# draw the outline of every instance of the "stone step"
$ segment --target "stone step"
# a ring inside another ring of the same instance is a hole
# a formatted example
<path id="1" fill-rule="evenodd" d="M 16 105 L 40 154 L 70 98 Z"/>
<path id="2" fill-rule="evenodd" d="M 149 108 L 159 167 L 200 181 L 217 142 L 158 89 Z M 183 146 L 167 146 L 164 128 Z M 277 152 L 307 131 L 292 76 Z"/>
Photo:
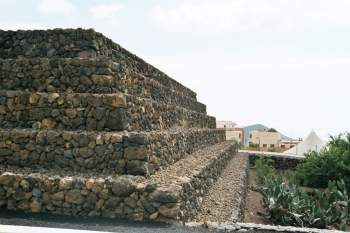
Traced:
<path id="1" fill-rule="evenodd" d="M 123 130 L 134 131 L 165 130 L 174 127 L 190 127 L 215 128 L 215 118 L 199 112 L 189 110 L 178 106 L 165 104 L 150 100 L 120 93 L 110 94 L 68 93 L 49 93 L 17 91 L 0 90 L 0 127 L 11 128 L 19 127 L 22 128 L 39 128 L 54 129 L 77 130 L 103 130 L 108 131 L 115 130 L 119 131 Z"/>
<path id="2" fill-rule="evenodd" d="M 207 145 L 212 145 L 224 141 L 225 137 L 224 131 L 219 129 L 175 129 L 167 131 L 155 131 L 147 133 L 109 132 L 83 131 L 40 130 L 30 129 L 0 129 L 0 163 L 3 167 L 9 165 L 14 166 L 32 168 L 43 168 L 67 171 L 76 171 L 86 173 L 95 172 L 107 174 L 123 174 L 142 175 L 147 176 L 154 173 L 158 169 L 166 167 L 187 156 L 197 150 Z"/>
<path id="3" fill-rule="evenodd" d="M 124 66 L 114 62 L 110 59 L 105 58 L 87 59 L 62 59 L 35 58 L 33 59 L 0 59 L 0 89 L 11 90 L 26 90 L 34 92 L 66 92 L 89 93 L 111 93 L 120 92 L 144 98 L 150 98 L 159 102 L 181 106 L 199 112 L 206 113 L 206 106 L 184 92 L 180 89 L 173 89 L 169 86 L 164 86 L 157 81 L 146 77 Z"/>
<path id="4" fill-rule="evenodd" d="M 180 90 L 195 99 L 197 94 L 173 79 L 135 55 L 131 53 L 101 34 L 91 29 L 87 30 L 81 29 L 53 29 L 55 30 L 13 31 L 4 31 L 0 30 L 0 57 L 4 59 L 24 57 L 30 58 L 37 57 L 50 57 L 73 58 L 75 57 L 86 58 L 107 57 L 112 58 L 119 63 L 127 66 L 129 70 L 133 70 L 145 76 L 157 81 L 163 85 L 169 87 L 174 90 Z"/>
<path id="5" fill-rule="evenodd" d="M 85 174 L 75 173 L 71 171 L 66 172 L 61 170 L 54 171 L 8 168 L 0 168 L 0 207 L 15 210 L 34 212 L 46 212 L 57 214 L 80 216 L 101 216 L 111 218 L 125 218 L 136 220 L 166 221 L 170 222 L 190 220 L 200 206 L 201 200 L 209 188 L 215 181 L 228 162 L 236 154 L 237 146 L 231 142 L 224 142 L 200 150 L 148 178 L 140 176 L 130 176 L 126 175 L 116 176 L 107 176 L 93 173 Z"/>

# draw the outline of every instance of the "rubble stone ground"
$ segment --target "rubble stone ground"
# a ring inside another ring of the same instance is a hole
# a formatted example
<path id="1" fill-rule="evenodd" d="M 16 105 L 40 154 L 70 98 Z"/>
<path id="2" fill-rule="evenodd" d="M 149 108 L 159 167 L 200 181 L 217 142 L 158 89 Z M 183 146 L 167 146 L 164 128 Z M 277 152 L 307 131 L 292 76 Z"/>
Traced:
<path id="1" fill-rule="evenodd" d="M 245 192 L 247 181 L 248 157 L 240 154 L 237 154 L 228 164 L 217 181 L 210 189 L 207 195 L 204 197 L 201 210 L 196 217 L 195 222 L 204 222 L 206 221 L 211 222 L 230 223 L 242 220 L 242 210 L 245 197 Z"/>

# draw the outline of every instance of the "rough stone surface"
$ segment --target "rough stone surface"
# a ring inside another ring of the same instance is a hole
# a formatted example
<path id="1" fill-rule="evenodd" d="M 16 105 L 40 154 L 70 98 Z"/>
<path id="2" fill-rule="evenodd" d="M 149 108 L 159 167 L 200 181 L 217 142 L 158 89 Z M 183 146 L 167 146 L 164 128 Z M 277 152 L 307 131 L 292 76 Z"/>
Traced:
<path id="1" fill-rule="evenodd" d="M 34 88 L 41 87 L 45 87 L 45 90 L 57 90 L 58 86 L 63 85 L 64 90 L 68 86 L 80 90 L 77 92 L 87 92 L 85 88 L 91 88 L 99 91 L 112 92 L 111 87 L 123 91 L 128 91 L 128 93 L 138 93 L 156 98 L 157 100 L 166 99 L 174 104 L 178 104 L 191 103 L 190 99 L 195 100 L 196 94 L 160 71 L 101 35 L 93 31 L 82 30 L 80 34 L 90 33 L 92 37 L 88 38 L 81 37 L 80 40 L 76 37 L 71 35 L 75 33 L 61 30 L 44 31 L 40 37 L 41 32 L 35 31 L 27 31 L 23 34 L 33 43 L 25 47 L 21 47 L 21 44 L 16 36 L 16 32 L 4 31 L 0 31 L 0 44 L 5 43 L 6 46 L 0 46 L 0 57 L 11 63 L 1 66 L 6 69 L 6 73 L 12 72 L 13 77 L 9 80 L 12 80 L 7 89 L 11 86 L 17 89 L 14 85 L 18 85 L 19 79 L 25 79 L 27 82 L 24 82 L 18 86 L 27 86 L 32 73 L 37 81 L 29 81 Z M 95 44 L 97 40 L 100 43 L 98 57 L 94 56 L 91 57 L 87 56 L 79 56 L 79 50 L 91 50 L 85 46 L 90 43 Z M 48 48 L 54 46 L 51 41 L 55 41 L 55 46 L 60 46 L 54 56 L 43 59 L 47 55 L 44 51 L 51 50 Z M 67 37 L 65 43 L 69 43 L 69 46 L 58 44 L 55 36 Z M 40 83 L 39 80 L 43 76 L 48 75 L 49 80 Z M 202 104 L 193 104 L 201 109 L 205 111 L 205 106 Z M 117 84 L 112 77 L 114 72 L 118 74 L 113 76 L 120 80 Z M 159 92 L 159 86 L 165 87 L 165 91 Z M 99 87 L 95 88 L 94 85 L 104 85 L 104 87 Z M 79 69 L 75 69 L 81 64 L 84 66 Z M 16 68 L 12 67 L 13 63 L 16 63 Z M 16 49 L 10 48 L 16 44 Z M 29 72 L 32 68 L 34 68 L 33 72 Z M 102 76 L 107 74 L 107 78 Z M 57 78 L 63 78 L 58 81 Z"/>
<path id="2" fill-rule="evenodd" d="M 176 219 L 188 221 L 192 220 L 195 217 L 201 206 L 202 202 L 204 196 L 220 175 L 223 169 L 225 168 L 227 164 L 237 152 L 237 145 L 230 144 L 233 142 L 225 142 L 209 147 L 205 148 L 194 153 L 190 156 L 180 160 L 173 165 L 151 176 L 149 181 L 159 184 L 168 185 L 176 190 L 183 190 L 181 191 L 172 191 L 172 193 L 179 192 L 179 197 L 180 203 L 171 207 L 178 210 Z M 173 203 L 171 198 L 166 197 L 166 191 L 162 190 L 161 195 L 157 195 L 159 204 L 166 200 L 171 201 L 170 203 L 165 205 L 167 208 Z M 173 177 L 170 180 L 169 177 Z"/>
<path id="3" fill-rule="evenodd" d="M 203 198 L 237 150 L 237 144 L 225 141 L 225 132 L 216 128 L 215 118 L 207 115 L 205 105 L 197 101 L 196 93 L 174 80 L 104 36 L 92 30 L 76 29 L 40 31 L 0 31 L 0 207 L 12 210 L 73 216 L 79 216 L 177 222 L 191 220 L 200 208 Z"/>
<path id="4" fill-rule="evenodd" d="M 277 169 L 283 170 L 292 169 L 296 167 L 302 160 L 302 159 L 297 157 L 295 158 L 288 157 L 274 156 L 264 156 L 274 161 L 274 167 Z M 249 156 L 249 162 L 251 167 L 253 167 L 255 166 L 255 162 L 257 159 L 262 157 L 261 155 L 252 153 L 248 155 L 245 156 Z"/>
<path id="5" fill-rule="evenodd" d="M 115 94 L 61 93 L 55 93 L 16 91 L 0 91 L 0 127 L 48 128 L 52 129 L 54 128 L 72 130 L 127 130 L 131 131 L 138 130 L 162 130 L 171 128 L 176 126 L 186 127 L 215 128 L 215 118 L 208 116 L 204 113 L 190 110 L 174 105 L 162 104 L 149 99 L 145 99 L 119 93 Z"/>
<path id="6" fill-rule="evenodd" d="M 20 40 L 18 37 L 19 32 L 13 31 L 0 31 L 0 57 L 5 59 L 22 57 L 31 58 L 47 57 L 49 51 L 51 56 L 48 58 L 53 59 L 61 57 L 68 58 L 73 58 L 78 57 L 83 59 L 101 57 L 108 57 L 114 62 L 109 65 L 113 69 L 120 69 L 120 67 L 127 66 L 128 68 L 125 74 L 129 76 L 131 72 L 135 72 L 156 82 L 164 86 L 169 87 L 173 90 L 181 92 L 193 99 L 196 99 L 196 94 L 192 91 L 174 80 L 136 56 L 130 53 L 101 34 L 91 30 L 80 30 L 74 29 L 68 30 L 54 29 L 56 30 L 38 31 L 22 31 L 23 36 Z M 100 67 L 97 71 L 98 74 L 103 74 L 109 70 L 104 67 Z M 60 65 L 58 72 L 66 72 L 70 69 Z M 83 69 L 82 74 L 88 75 L 92 72 L 87 69 Z M 24 72 L 19 72 L 15 75 L 22 77 Z M 106 65 L 106 62 L 100 62 L 101 66 Z M 49 72 L 50 64 L 45 66 Z M 77 62 L 72 62 L 72 65 L 77 65 Z M 66 39 L 60 41 L 58 37 Z M 51 52 L 54 46 L 55 52 Z M 24 41 L 25 43 L 20 43 Z"/>
<path id="7" fill-rule="evenodd" d="M 217 181 L 210 189 L 207 195 L 204 197 L 202 206 L 198 214 L 195 218 L 195 221 L 200 222 L 215 222 L 228 223 L 239 222 L 243 220 L 244 208 L 245 195 L 247 183 L 247 179 L 249 166 L 248 159 L 246 156 L 238 154 L 230 161 Z"/>
<path id="8" fill-rule="evenodd" d="M 97 172 L 116 174 L 148 175 L 153 173 L 161 167 L 165 167 L 192 153 L 203 146 L 212 145 L 223 141 L 225 137 L 223 130 L 213 129 L 192 129 L 188 130 L 180 129 L 160 132 L 140 133 L 91 132 L 83 131 L 36 130 L 20 129 L 0 129 L 0 161 L 2 165 L 13 165 L 23 167 L 57 169 L 78 171 L 83 172 Z"/>
<path id="9" fill-rule="evenodd" d="M 236 152 L 237 147 L 229 142 L 224 142 L 200 150 L 148 178 L 128 175 L 118 176 L 103 176 L 91 173 L 84 175 L 79 173 L 45 170 L 41 169 L 37 171 L 8 167 L 6 171 L 0 170 L 0 186 L 6 194 L 7 202 L 3 204 L 8 208 L 36 212 L 47 212 L 66 215 L 91 216 L 103 216 L 111 218 L 127 218 L 135 220 L 146 220 L 173 221 L 188 220 L 193 218 L 195 213 L 200 207 L 200 201 L 226 165 Z M 31 186 L 24 188 L 17 184 L 24 184 L 23 180 L 30 182 Z M 27 197 L 28 191 L 34 194 Z M 34 193 L 41 193 L 35 196 Z"/>

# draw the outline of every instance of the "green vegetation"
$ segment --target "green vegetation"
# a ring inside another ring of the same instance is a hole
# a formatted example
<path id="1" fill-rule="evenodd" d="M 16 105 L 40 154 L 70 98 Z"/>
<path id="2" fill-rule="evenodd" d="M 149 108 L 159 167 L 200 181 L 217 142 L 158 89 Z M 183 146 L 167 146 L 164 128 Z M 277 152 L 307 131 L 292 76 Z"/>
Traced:
<path id="1" fill-rule="evenodd" d="M 329 182 L 327 189 L 323 191 L 315 190 L 310 193 L 304 191 L 296 185 L 292 183 L 284 184 L 282 177 L 277 175 L 265 180 L 263 186 L 259 188 L 259 191 L 262 195 L 262 205 L 267 212 L 264 216 L 275 224 L 288 225 L 303 227 L 330 228 L 334 228 L 344 230 L 348 222 L 349 224 L 349 206 L 350 204 L 349 197 L 346 190 L 344 181 L 333 182 Z"/>
<path id="2" fill-rule="evenodd" d="M 276 148 L 268 148 L 268 152 L 277 152 Z"/>
<path id="3" fill-rule="evenodd" d="M 273 166 L 273 161 L 265 158 L 256 159 L 256 171 L 258 182 L 262 185 L 257 189 L 262 195 L 262 205 L 266 211 L 265 217 L 272 221 L 274 224 L 289 225 L 304 227 L 329 228 L 334 228 L 344 230 L 346 225 L 350 223 L 350 134 L 346 134 L 331 138 L 328 147 L 320 152 L 311 152 L 307 154 L 304 162 L 298 165 L 294 171 L 289 171 L 282 175 L 277 172 Z"/>
<path id="4" fill-rule="evenodd" d="M 331 141 L 329 143 L 327 148 L 318 153 L 316 152 L 311 152 L 306 154 L 306 158 L 304 162 L 297 166 L 294 177 L 295 176 L 296 180 L 300 185 L 317 188 L 323 188 L 327 187 L 329 181 L 343 179 L 347 188 L 348 193 L 350 193 L 350 135 L 349 133 L 345 135 L 340 135 L 336 137 L 331 137 Z"/>
<path id="5" fill-rule="evenodd" d="M 263 158 L 258 158 L 255 162 L 256 172 L 257 180 L 259 184 L 263 184 L 264 180 L 267 179 L 271 178 L 272 176 L 276 176 L 276 171 L 274 167 L 273 168 L 274 161 L 271 159 L 261 157 Z"/>
<path id="6" fill-rule="evenodd" d="M 255 144 L 250 142 L 249 145 L 250 148 L 257 148 L 258 149 L 260 147 L 259 144 Z"/>

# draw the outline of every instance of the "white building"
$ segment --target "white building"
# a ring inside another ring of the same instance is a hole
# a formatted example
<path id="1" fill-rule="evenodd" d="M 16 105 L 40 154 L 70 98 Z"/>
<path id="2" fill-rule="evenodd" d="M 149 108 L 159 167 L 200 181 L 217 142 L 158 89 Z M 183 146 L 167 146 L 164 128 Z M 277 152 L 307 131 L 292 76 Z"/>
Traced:
<path id="1" fill-rule="evenodd" d="M 235 128 L 237 124 L 235 122 L 231 121 L 218 121 L 216 122 L 217 128 L 226 128 L 231 129 Z"/>
<path id="2" fill-rule="evenodd" d="M 302 143 L 302 139 L 298 139 L 300 140 L 283 140 L 280 142 L 280 146 L 278 146 L 282 149 L 289 149 L 294 147 L 300 143 L 301 141 Z"/>
<path id="3" fill-rule="evenodd" d="M 224 130 L 226 131 L 226 140 L 234 140 L 242 144 L 243 144 L 243 130 L 240 129 L 242 128 L 236 128 L 234 129 L 228 129 Z"/>
<path id="4" fill-rule="evenodd" d="M 278 148 L 282 140 L 282 136 L 281 134 L 277 132 L 259 131 L 251 131 L 249 137 L 249 144 L 252 144 L 259 145 L 260 148 Z"/>
<path id="5" fill-rule="evenodd" d="M 298 155 L 303 155 L 308 152 L 311 151 L 315 151 L 319 152 L 321 149 L 325 147 L 327 143 L 325 142 L 321 139 L 318 136 L 314 131 L 311 131 L 310 133 L 304 140 L 294 147 L 284 152 L 285 154 Z"/>
<path id="6" fill-rule="evenodd" d="M 216 124 L 217 124 L 217 128 L 226 130 L 225 131 L 226 136 L 226 140 L 234 140 L 242 144 L 243 144 L 244 134 L 243 136 L 244 131 L 243 128 L 238 128 L 236 123 L 232 121 L 217 121 Z"/>

